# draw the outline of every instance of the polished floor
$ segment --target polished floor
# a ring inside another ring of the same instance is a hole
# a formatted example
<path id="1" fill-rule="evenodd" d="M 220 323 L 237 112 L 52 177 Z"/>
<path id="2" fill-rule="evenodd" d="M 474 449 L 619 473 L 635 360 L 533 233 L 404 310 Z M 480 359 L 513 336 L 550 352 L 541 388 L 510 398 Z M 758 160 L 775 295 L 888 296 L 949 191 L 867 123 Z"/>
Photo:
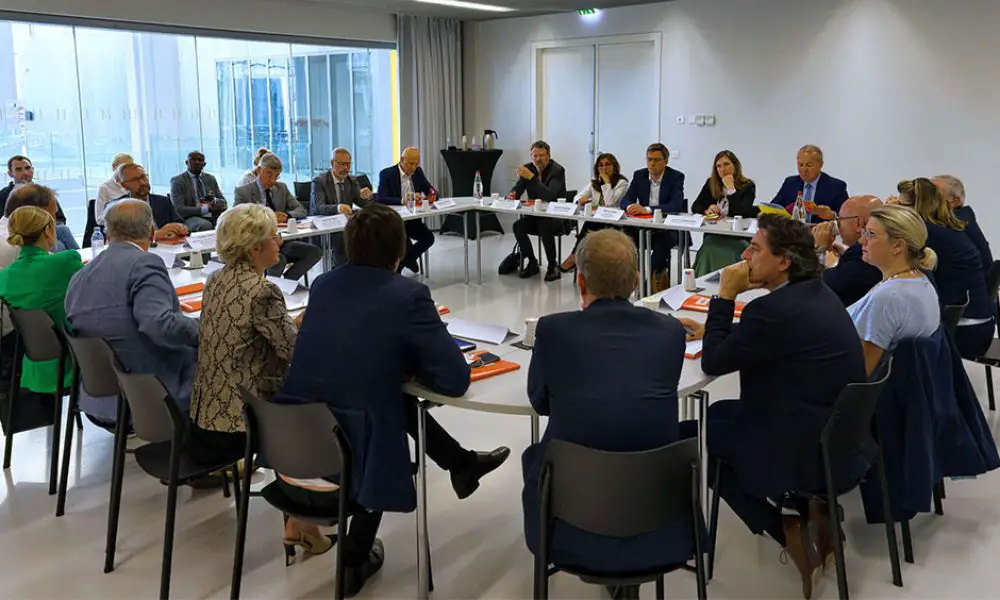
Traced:
<path id="1" fill-rule="evenodd" d="M 88 424 L 74 449 L 66 516 L 54 518 L 55 498 L 47 495 L 48 432 L 38 431 L 16 436 L 13 465 L 0 484 L 0 599 L 128 599 L 157 597 L 166 488 L 142 473 L 129 458 L 126 471 L 116 569 L 107 575 L 102 572 L 110 473 L 111 436 Z M 434 415 L 466 446 L 477 450 L 509 445 L 514 456 L 469 499 L 457 501 L 446 474 L 432 466 L 429 473 L 429 522 L 437 599 L 530 598 L 532 561 L 522 539 L 520 454 L 530 441 L 529 423 L 525 418 L 477 413 L 442 407 Z M 883 528 L 865 525 L 856 494 L 846 500 L 847 561 L 853 598 L 998 598 L 995 558 L 1000 552 L 1000 477 L 992 474 L 977 480 L 949 482 L 944 516 L 922 515 L 913 522 L 916 564 L 903 566 L 904 588 L 892 587 Z M 520 332 L 524 318 L 577 308 L 579 300 L 568 275 L 556 283 L 496 276 L 496 263 L 513 245 L 509 237 L 484 239 L 484 285 L 463 285 L 462 240 L 440 237 L 431 254 L 430 286 L 437 302 L 448 305 L 457 317 L 505 325 Z M 234 503 L 217 492 L 181 490 L 172 581 L 172 598 L 228 598 L 235 528 Z M 251 503 L 243 598 L 329 598 L 333 596 L 333 553 L 285 567 L 281 545 L 281 516 L 260 500 Z M 716 578 L 708 587 L 711 599 L 802 598 L 794 566 L 781 564 L 779 549 L 768 539 L 751 535 L 723 504 Z M 414 598 L 416 585 L 415 518 L 411 515 L 387 515 L 380 532 L 386 548 L 386 565 L 359 596 L 363 598 Z M 605 591 L 559 574 L 552 579 L 552 598 L 606 598 Z M 694 576 L 678 572 L 667 578 L 667 597 L 695 598 Z M 733 396 L 737 380 L 730 375 L 708 387 L 714 399 Z M 985 380 L 981 368 L 969 365 L 973 383 L 985 403 Z M 830 575 L 824 579 L 817 597 L 836 598 L 836 582 Z M 653 598 L 652 587 L 644 586 L 642 598 Z M 986 415 L 995 431 L 1000 418 Z"/>

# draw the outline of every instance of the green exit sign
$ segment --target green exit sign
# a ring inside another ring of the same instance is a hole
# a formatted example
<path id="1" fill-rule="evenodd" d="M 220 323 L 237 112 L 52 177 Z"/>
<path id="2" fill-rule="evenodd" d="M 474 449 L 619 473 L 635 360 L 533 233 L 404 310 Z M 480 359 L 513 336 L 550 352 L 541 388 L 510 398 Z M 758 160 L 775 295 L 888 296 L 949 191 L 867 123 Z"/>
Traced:
<path id="1" fill-rule="evenodd" d="M 597 10 L 592 8 L 588 8 L 590 9 L 582 9 L 578 10 L 578 14 L 581 16 L 585 16 L 592 15 L 596 14 Z"/>

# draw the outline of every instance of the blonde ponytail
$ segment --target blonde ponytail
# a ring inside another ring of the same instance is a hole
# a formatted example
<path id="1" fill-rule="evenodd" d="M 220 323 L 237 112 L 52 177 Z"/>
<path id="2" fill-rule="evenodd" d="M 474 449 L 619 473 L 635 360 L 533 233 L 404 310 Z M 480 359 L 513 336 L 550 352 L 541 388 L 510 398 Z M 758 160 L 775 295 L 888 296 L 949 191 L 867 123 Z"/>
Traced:
<path id="1" fill-rule="evenodd" d="M 25 245 L 23 237 L 19 234 L 10 234 L 7 240 L 11 246 L 23 246 Z"/>
<path id="2" fill-rule="evenodd" d="M 11 245 L 23 247 L 35 245 L 49 227 L 55 228 L 55 218 L 47 211 L 34 206 L 21 206 L 10 215 L 8 225 L 9 236 L 8 241 Z"/>
<path id="3" fill-rule="evenodd" d="M 921 270 L 929 271 L 936 269 L 938 259 L 935 251 L 929 247 L 925 247 L 919 253 L 917 263 Z"/>

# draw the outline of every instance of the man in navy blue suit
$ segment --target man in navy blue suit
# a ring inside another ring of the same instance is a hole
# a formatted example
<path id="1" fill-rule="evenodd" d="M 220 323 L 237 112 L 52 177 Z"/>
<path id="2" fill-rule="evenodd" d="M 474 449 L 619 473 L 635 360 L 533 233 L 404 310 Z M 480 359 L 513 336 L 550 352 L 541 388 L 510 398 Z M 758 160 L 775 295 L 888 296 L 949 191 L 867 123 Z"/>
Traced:
<path id="1" fill-rule="evenodd" d="M 433 202 L 437 199 L 437 191 L 428 180 L 420 166 L 420 150 L 411 146 L 404 150 L 398 164 L 384 169 L 380 173 L 376 200 L 380 203 L 390 205 L 404 205 L 406 192 L 423 195 L 426 201 Z M 400 272 L 404 266 L 415 273 L 419 272 L 418 258 L 434 244 L 435 239 L 433 234 L 420 219 L 405 221 L 407 241 L 406 253 L 399 267 Z"/>
<path id="2" fill-rule="evenodd" d="M 966 195 L 964 183 L 959 179 L 951 175 L 939 175 L 932 180 L 947 200 L 952 208 L 956 217 L 967 223 L 965 231 L 976 247 L 980 254 L 983 269 L 987 279 L 989 271 L 993 265 L 993 256 L 988 242 L 978 223 L 973 209 L 965 204 Z"/>
<path id="3" fill-rule="evenodd" d="M 406 512 L 414 510 L 416 500 L 407 434 L 417 437 L 417 399 L 402 392 L 402 382 L 413 379 L 429 389 L 446 396 L 463 396 L 470 384 L 470 368 L 441 320 L 427 286 L 395 273 L 407 245 L 403 221 L 393 209 L 375 204 L 361 210 L 349 222 L 344 234 L 347 264 L 317 277 L 310 291 L 310 304 L 299 330 L 292 362 L 277 402 L 319 402 L 328 404 L 344 429 L 354 456 L 353 500 L 363 508 L 352 519 L 347 539 L 343 541 L 347 596 L 357 595 L 367 579 L 381 568 L 384 558 L 382 544 L 375 539 L 383 511 Z M 501 466 L 511 451 L 504 446 L 485 454 L 466 450 L 427 414 L 425 434 L 427 456 L 450 474 L 457 497 L 465 498 L 475 492 L 483 476 Z M 337 357 L 337 365 L 331 369 L 330 357 Z"/>
<path id="4" fill-rule="evenodd" d="M 550 418 L 541 442 L 528 448 L 522 457 L 524 477 L 523 504 L 526 543 L 532 552 L 538 551 L 538 483 L 548 441 L 558 439 L 604 451 L 633 452 L 661 447 L 677 440 L 678 384 L 684 360 L 685 343 L 683 326 L 672 317 L 632 305 L 628 299 L 638 284 L 637 253 L 634 243 L 622 232 L 607 228 L 588 235 L 577 248 L 577 281 L 584 309 L 542 317 L 537 324 L 536 339 L 528 374 L 527 393 L 535 411 Z M 550 544 L 551 559 L 557 564 L 574 565 L 598 572 L 637 571 L 686 561 L 694 552 L 691 520 L 684 519 L 660 529 L 632 538 L 612 538 L 594 535 L 556 521 Z"/>
<path id="5" fill-rule="evenodd" d="M 804 202 L 814 202 L 816 207 L 810 215 L 808 222 L 812 223 L 835 218 L 842 204 L 848 199 L 847 183 L 823 172 L 824 158 L 822 149 L 813 145 L 805 145 L 799 151 L 797 157 L 798 175 L 787 177 L 771 203 L 787 208 L 790 213 L 794 207 L 798 194 L 802 193 Z"/>
<path id="6" fill-rule="evenodd" d="M 826 269 L 823 273 L 823 280 L 827 285 L 841 300 L 845 307 L 852 305 L 868 293 L 883 277 L 881 270 L 863 260 L 860 242 L 862 232 L 866 226 L 872 210 L 882 205 L 881 200 L 871 195 L 850 197 L 841 207 L 836 224 L 843 243 L 837 243 L 833 221 L 816 225 L 811 231 L 818 249 L 836 254 L 839 258 L 836 266 Z"/>
<path id="7" fill-rule="evenodd" d="M 711 301 L 705 325 L 683 318 L 681 322 L 694 332 L 692 338 L 704 338 L 702 368 L 706 374 L 717 376 L 739 372 L 741 399 L 715 402 L 708 411 L 709 480 L 713 482 L 715 469 L 721 469 L 718 492 L 755 535 L 765 532 L 783 547 L 800 572 L 805 599 L 811 598 L 813 574 L 833 552 L 834 541 L 828 524 L 826 506 L 814 501 L 797 508 L 801 515 L 787 516 L 772 501 L 791 491 L 811 492 L 826 489 L 819 454 L 820 435 L 839 395 L 848 384 L 865 381 L 866 373 L 862 347 L 852 321 L 840 300 L 823 282 L 812 235 L 804 224 L 778 215 L 762 215 L 758 220 L 759 229 L 743 256 L 744 260 L 722 271 L 718 294 Z M 867 453 L 832 465 L 835 486 L 858 478 L 869 469 Z M 738 325 L 733 324 L 736 296 L 756 287 L 771 292 L 746 304 Z M 692 437 L 698 433 L 694 421 L 681 423 L 681 437 Z"/>
<path id="8" fill-rule="evenodd" d="M 166 197 L 151 193 L 151 189 L 149 179 L 143 167 L 134 163 L 129 163 L 120 166 L 116 173 L 121 184 L 129 193 L 125 198 L 131 198 L 144 201 L 150 206 L 157 230 L 155 236 L 156 241 L 174 243 L 188 235 L 188 229 L 171 201 Z"/>
<path id="9" fill-rule="evenodd" d="M 646 155 L 647 168 L 635 171 L 626 195 L 622 199 L 620 205 L 631 216 L 649 215 L 658 208 L 665 214 L 678 213 L 684 211 L 684 174 L 668 166 L 669 151 L 663 143 L 654 143 L 647 148 Z M 660 232 L 652 235 L 652 254 L 651 261 L 653 292 L 659 291 L 667 286 L 667 279 L 664 272 L 670 260 L 670 251 L 677 243 L 677 234 L 673 232 Z M 630 227 L 629 232 L 635 241 L 637 234 L 637 230 Z"/>

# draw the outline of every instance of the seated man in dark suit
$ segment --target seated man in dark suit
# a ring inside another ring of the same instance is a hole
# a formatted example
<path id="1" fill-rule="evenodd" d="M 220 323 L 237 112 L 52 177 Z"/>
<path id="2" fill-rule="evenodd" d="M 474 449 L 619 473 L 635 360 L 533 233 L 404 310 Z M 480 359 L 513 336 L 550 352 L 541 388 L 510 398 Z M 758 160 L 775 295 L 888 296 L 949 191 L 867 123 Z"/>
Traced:
<path id="1" fill-rule="evenodd" d="M 171 200 L 190 231 L 195 232 L 212 230 L 219 215 L 226 210 L 227 206 L 224 196 L 214 176 L 203 171 L 205 164 L 205 156 L 202 152 L 194 151 L 189 153 L 186 162 L 187 170 L 171 179 Z"/>
<path id="2" fill-rule="evenodd" d="M 836 266 L 826 269 L 823 273 L 823 280 L 841 300 L 845 307 L 850 306 L 866 295 L 883 277 L 882 272 L 876 267 L 865 262 L 862 257 L 861 234 L 867 223 L 872 210 L 882 205 L 881 200 L 873 196 L 856 196 L 850 198 L 840 207 L 838 220 L 818 224 L 811 230 L 818 249 L 836 254 L 839 258 Z M 836 243 L 836 233 L 838 229 L 843 243 Z"/>
<path id="3" fill-rule="evenodd" d="M 34 170 L 32 162 L 27 156 L 15 155 L 7 160 L 7 173 L 11 180 L 9 184 L 0 190 L 0 214 L 14 212 L 4 210 L 9 197 L 17 187 L 33 183 Z M 60 204 L 56 200 L 56 210 L 55 217 L 57 225 L 56 230 L 57 243 L 55 248 L 56 252 L 67 250 L 78 250 L 79 247 L 70 229 Z"/>
<path id="4" fill-rule="evenodd" d="M 805 202 L 813 202 L 817 205 L 814 211 L 809 215 L 808 222 L 812 223 L 835 218 L 842 204 L 848 199 L 847 183 L 829 175 L 822 171 L 824 160 L 823 152 L 818 146 L 806 145 L 799 150 L 797 157 L 798 175 L 787 177 L 771 203 L 784 207 L 791 213 L 800 192 Z"/>
<path id="5" fill-rule="evenodd" d="M 408 435 L 417 438 L 417 399 L 402 392 L 403 381 L 414 380 L 437 393 L 461 397 L 471 384 L 468 364 L 439 317 L 427 286 L 395 273 L 407 247 L 403 219 L 391 208 L 373 204 L 353 217 L 344 232 L 348 264 L 317 277 L 310 291 L 310 305 L 304 316 L 282 393 L 275 402 L 320 402 L 328 404 L 342 426 L 355 455 L 354 500 L 365 509 L 353 516 L 348 537 L 343 542 L 347 596 L 358 594 L 367 579 L 381 567 L 383 560 L 382 544 L 375 539 L 383 511 L 410 512 L 416 507 Z M 427 414 L 425 436 L 428 457 L 451 474 L 452 484 L 459 499 L 473 494 L 483 476 L 499 467 L 510 454 L 505 446 L 486 454 L 466 450 Z M 342 369 L 330 369 L 330 356 L 342 357 Z M 329 309 L 335 306 L 354 307 L 347 311 Z"/>
<path id="6" fill-rule="evenodd" d="M 518 179 L 508 195 L 508 199 L 518 199 L 526 193 L 529 200 L 541 200 L 549 203 L 567 197 L 565 168 L 551 158 L 551 149 L 548 143 L 540 140 L 531 145 L 531 161 L 518 168 Z M 565 220 L 539 217 L 522 217 L 513 224 L 513 232 L 517 241 L 521 259 L 519 274 L 520 278 L 529 278 L 538 274 L 540 270 L 529 235 L 538 235 L 542 242 L 548 264 L 544 281 L 558 280 L 561 276 L 560 266 L 561 258 L 557 254 L 555 237 L 567 234 L 570 222 Z"/>
<path id="7" fill-rule="evenodd" d="M 234 206 L 244 203 L 254 203 L 266 206 L 275 212 L 279 224 L 287 223 L 289 218 L 301 219 L 306 216 L 306 210 L 298 201 L 283 182 L 278 181 L 283 168 L 280 158 L 273 154 L 266 154 L 259 159 L 257 179 L 249 184 L 236 188 L 234 195 Z M 301 278 L 322 259 L 323 253 L 320 247 L 300 239 L 281 242 L 280 251 L 280 262 L 268 271 L 269 275 L 280 276 L 293 281 Z"/>
<path id="8" fill-rule="evenodd" d="M 437 192 L 427 179 L 419 165 L 420 161 L 420 151 L 414 147 L 408 147 L 403 152 L 398 164 L 384 169 L 380 173 L 376 200 L 380 203 L 390 205 L 404 205 L 407 193 L 423 195 L 429 203 L 437 199 Z M 434 235 L 420 219 L 413 219 L 405 222 L 405 227 L 407 238 L 405 256 L 398 268 L 400 272 L 404 266 L 415 273 L 419 272 L 418 258 L 434 244 Z"/>
<path id="9" fill-rule="evenodd" d="M 156 228 L 155 240 L 159 242 L 175 243 L 188 235 L 188 228 L 168 197 L 152 194 L 148 177 L 143 167 L 134 163 L 128 163 L 120 166 L 117 172 L 118 181 L 130 193 L 125 197 L 144 201 L 150 206 Z"/>
<path id="10" fill-rule="evenodd" d="M 353 216 L 353 205 L 364 208 L 372 202 L 373 190 L 368 186 L 362 187 L 359 179 L 351 175 L 352 156 L 347 148 L 339 147 L 333 151 L 330 170 L 312 179 L 310 215 L 333 215 L 342 214 L 348 217 Z M 346 263 L 342 233 L 332 234 L 331 244 L 335 267 Z"/>
<path id="11" fill-rule="evenodd" d="M 833 538 L 826 521 L 826 507 L 816 502 L 796 507 L 802 516 L 783 516 L 780 508 L 771 502 L 787 492 L 826 490 L 819 452 L 820 434 L 841 391 L 850 383 L 866 381 L 866 373 L 861 344 L 852 321 L 838 297 L 821 281 L 821 269 L 808 228 L 800 222 L 774 215 L 761 215 L 758 230 L 744 254 L 744 261 L 723 270 L 718 295 L 712 299 L 705 325 L 682 319 L 695 338 L 704 337 L 702 368 L 706 374 L 719 376 L 739 371 L 741 399 L 713 403 L 708 412 L 709 481 L 713 480 L 715 468 L 722 468 L 719 493 L 755 535 L 765 532 L 782 545 L 800 572 L 804 597 L 811 598 L 813 575 L 833 552 Z M 863 459 L 832 465 L 836 482 L 859 477 L 869 468 Z M 746 304 L 738 326 L 733 324 L 736 296 L 752 288 L 764 288 L 771 292 Z M 691 437 L 698 431 L 693 422 L 682 423 L 681 437 Z"/>
<path id="12" fill-rule="evenodd" d="M 656 449 L 677 440 L 677 390 L 684 359 L 685 335 L 682 325 L 672 317 L 632 305 L 628 299 L 638 284 L 637 247 L 620 231 L 606 229 L 589 234 L 577 247 L 577 280 L 584 310 L 546 316 L 539 319 L 528 378 L 527 393 L 536 412 L 550 418 L 541 443 L 528 447 L 523 456 L 525 537 L 530 551 L 538 551 L 538 483 L 548 441 L 556 438 L 603 451 L 630 452 Z M 690 520 L 686 520 L 634 538 L 611 538 L 588 534 L 567 524 L 557 522 L 550 543 L 551 559 L 558 564 L 573 565 L 597 572 L 637 571 L 686 561 L 694 554 Z"/>
<path id="13" fill-rule="evenodd" d="M 976 247 L 980 255 L 984 273 L 988 275 L 989 270 L 993 264 L 993 256 L 988 242 L 976 220 L 976 215 L 970 206 L 965 205 L 965 187 L 962 181 L 952 175 L 941 175 L 931 179 L 947 200 L 954 212 L 955 216 L 967 223 L 965 231 Z"/>
<path id="14" fill-rule="evenodd" d="M 665 216 L 670 213 L 678 213 L 684 211 L 684 174 L 668 166 L 669 151 L 663 143 L 654 143 L 647 148 L 646 155 L 647 168 L 635 171 L 628 191 L 621 201 L 621 208 L 627 211 L 630 216 L 647 215 L 659 208 Z M 678 238 L 676 232 L 657 232 L 652 235 L 651 278 L 653 293 L 666 289 L 668 283 L 665 271 L 669 264 L 671 249 L 677 245 Z M 630 234 L 636 241 L 639 229 L 629 228 Z"/>

